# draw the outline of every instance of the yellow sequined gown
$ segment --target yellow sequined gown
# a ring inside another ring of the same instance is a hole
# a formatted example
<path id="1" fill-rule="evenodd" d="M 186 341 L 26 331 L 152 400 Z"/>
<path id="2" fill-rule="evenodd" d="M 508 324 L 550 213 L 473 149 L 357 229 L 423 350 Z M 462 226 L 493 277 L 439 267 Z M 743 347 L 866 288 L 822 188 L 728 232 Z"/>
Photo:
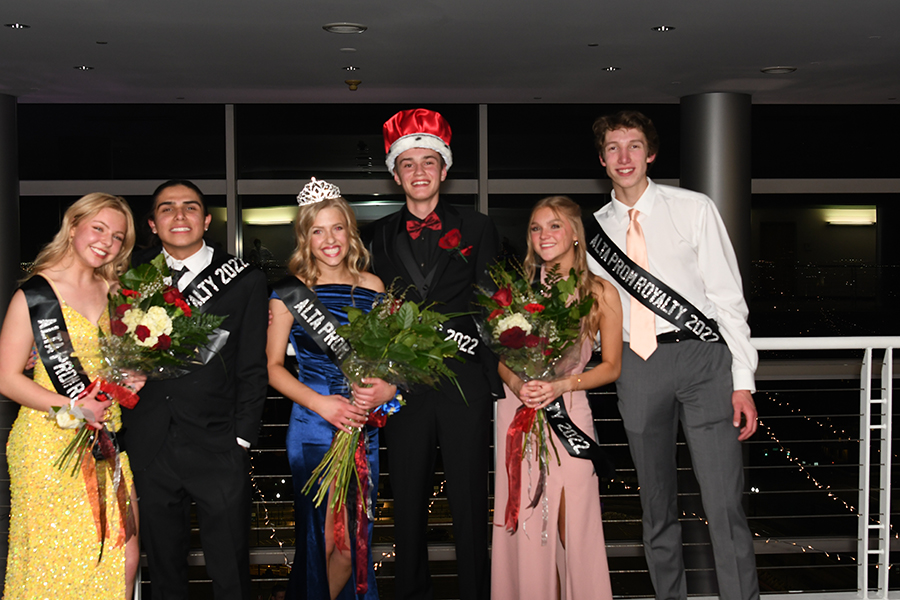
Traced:
<path id="1" fill-rule="evenodd" d="M 101 547 L 81 470 L 73 476 L 54 467 L 53 463 L 75 435 L 75 430 L 62 429 L 43 412 L 22 406 L 8 438 L 7 451 L 11 493 L 10 536 L 4 600 L 25 599 L 62 599 L 121 600 L 125 595 L 125 564 L 124 545 L 115 546 L 120 534 L 119 510 L 113 492 L 107 492 L 108 537 L 103 547 L 102 560 L 98 563 Z M 62 311 L 76 353 L 88 376 L 93 379 L 99 367 L 99 348 L 97 327 L 62 301 Z M 107 426 L 114 431 L 121 427 L 121 413 L 118 404 L 112 404 L 107 417 Z M 129 499 L 133 480 L 127 455 L 121 454 L 121 465 Z M 41 362 L 35 368 L 35 381 L 47 389 L 54 389 Z M 109 317 L 104 312 L 99 326 L 109 333 Z"/>

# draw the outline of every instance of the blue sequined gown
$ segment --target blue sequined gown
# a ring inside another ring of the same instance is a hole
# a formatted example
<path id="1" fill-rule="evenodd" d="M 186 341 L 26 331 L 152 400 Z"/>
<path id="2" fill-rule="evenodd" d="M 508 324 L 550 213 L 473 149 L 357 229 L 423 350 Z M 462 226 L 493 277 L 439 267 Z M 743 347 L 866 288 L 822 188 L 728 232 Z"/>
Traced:
<path id="1" fill-rule="evenodd" d="M 287 435 L 287 450 L 293 481 L 295 502 L 296 550 L 287 598 L 299 600 L 329 600 L 329 588 L 326 574 L 324 529 L 327 506 L 327 500 L 318 508 L 313 507 L 312 496 L 303 495 L 302 488 L 329 448 L 336 429 L 316 413 L 295 403 L 292 409 Z M 300 325 L 295 322 L 290 333 L 290 341 L 295 350 L 300 368 L 299 380 L 317 392 L 326 395 L 347 393 L 343 376 L 340 371 L 309 337 Z M 352 293 L 349 285 L 329 284 L 314 287 L 318 298 L 343 324 L 347 322 L 345 308 L 352 305 L 368 312 L 379 294 L 371 290 L 356 286 Z M 362 599 L 377 600 L 378 595 L 371 553 L 365 567 L 368 572 L 368 592 L 364 595 L 355 595 L 355 576 L 351 577 L 339 596 L 340 600 Z M 370 493 L 373 508 L 377 496 L 379 468 L 378 453 L 378 429 L 370 427 L 367 431 L 369 440 L 368 453 L 373 481 Z M 373 526 L 369 525 L 369 546 L 371 550 Z M 354 563 L 354 574 L 358 567 Z"/>

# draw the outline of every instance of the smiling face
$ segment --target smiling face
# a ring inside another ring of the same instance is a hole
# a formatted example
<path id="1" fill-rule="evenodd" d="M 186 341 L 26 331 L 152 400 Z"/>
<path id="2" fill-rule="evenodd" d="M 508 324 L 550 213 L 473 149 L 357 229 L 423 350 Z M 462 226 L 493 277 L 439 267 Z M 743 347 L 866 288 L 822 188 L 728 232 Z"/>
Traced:
<path id="1" fill-rule="evenodd" d="M 157 197 L 154 208 L 154 216 L 149 221 L 151 228 L 159 237 L 166 251 L 178 260 L 186 259 L 201 249 L 203 245 L 203 236 L 211 220 L 211 215 L 206 214 L 201 200 L 195 191 L 183 185 L 175 185 L 162 190 Z"/>
<path id="2" fill-rule="evenodd" d="M 537 255 L 549 266 L 559 264 L 562 272 L 567 273 L 574 264 L 575 258 L 574 242 L 577 238 L 572 225 L 567 218 L 560 215 L 550 207 L 545 206 L 535 211 L 530 224 L 530 237 L 531 245 Z"/>
<path id="3" fill-rule="evenodd" d="M 320 271 L 327 267 L 336 268 L 341 267 L 345 260 L 349 249 L 349 243 L 347 230 L 348 226 L 343 214 L 337 208 L 329 207 L 318 212 L 309 233 L 310 250 L 319 267 Z"/>
<path id="4" fill-rule="evenodd" d="M 114 260 L 121 250 L 125 239 L 128 225 L 125 215 L 118 211 L 108 207 L 102 209 L 92 217 L 82 219 L 72 231 L 71 242 L 71 250 L 76 258 L 91 268 L 96 269 Z"/>
<path id="5" fill-rule="evenodd" d="M 443 164 L 442 158 L 436 151 L 425 148 L 413 148 L 402 153 L 398 156 L 395 164 L 394 179 L 403 189 L 406 196 L 408 209 L 416 216 L 423 218 L 429 214 L 438 203 L 440 185 L 446 177 L 447 169 Z"/>
<path id="6" fill-rule="evenodd" d="M 648 165 L 654 161 L 656 154 L 648 155 L 648 143 L 644 133 L 637 129 L 617 129 L 606 132 L 600 154 L 600 162 L 605 167 L 614 187 L 617 199 L 629 206 L 634 206 L 648 185 L 647 175 Z"/>

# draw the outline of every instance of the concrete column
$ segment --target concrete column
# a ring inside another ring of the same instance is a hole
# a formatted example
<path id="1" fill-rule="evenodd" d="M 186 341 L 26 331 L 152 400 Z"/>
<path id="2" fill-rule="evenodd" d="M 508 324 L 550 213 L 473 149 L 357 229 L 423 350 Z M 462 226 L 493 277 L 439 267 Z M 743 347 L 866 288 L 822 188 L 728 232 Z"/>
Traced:
<path id="1" fill-rule="evenodd" d="M 680 183 L 681 187 L 704 193 L 714 201 L 722 217 L 736 253 L 746 295 L 749 276 L 751 217 L 751 173 L 750 169 L 751 149 L 750 137 L 751 99 L 749 95 L 732 93 L 707 93 L 681 98 L 681 146 Z M 683 539 L 688 544 L 685 548 L 685 565 L 689 569 L 688 580 L 689 592 L 715 595 L 717 591 L 714 562 L 707 527 L 698 519 L 690 517 L 704 515 L 699 495 L 682 496 L 680 505 L 688 517 L 682 528 Z M 699 492 L 699 486 L 693 477 L 684 477 L 679 481 L 681 492 L 694 493 Z M 687 463 L 686 451 L 679 459 L 679 464 Z"/>
<path id="2" fill-rule="evenodd" d="M 15 290 L 20 274 L 19 202 L 18 156 L 16 97 L 0 94 L 0 323 L 5 316 L 9 300 Z M 10 504 L 8 471 L 6 465 L 5 442 L 0 449 L 0 511 L 0 577 L 5 576 L 8 545 L 8 531 Z M 5 441 L 18 410 L 17 404 L 0 396 L 0 439 Z"/>
<path id="3" fill-rule="evenodd" d="M 749 277 L 751 185 L 751 98 L 748 94 L 728 93 L 706 93 L 681 98 L 681 146 L 680 185 L 685 188 L 704 193 L 712 198 L 721 214 L 735 250 L 745 286 Z"/>

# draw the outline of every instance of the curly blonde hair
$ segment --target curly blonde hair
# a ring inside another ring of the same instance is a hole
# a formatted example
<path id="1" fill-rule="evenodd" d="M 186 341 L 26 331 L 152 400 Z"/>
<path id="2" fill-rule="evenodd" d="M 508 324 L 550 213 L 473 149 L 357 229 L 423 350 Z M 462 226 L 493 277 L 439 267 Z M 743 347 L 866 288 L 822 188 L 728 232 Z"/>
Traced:
<path id="1" fill-rule="evenodd" d="M 354 280 L 353 287 L 357 286 L 361 281 L 360 273 L 366 270 L 369 264 L 369 254 L 360 238 L 354 211 L 342 196 L 299 207 L 294 227 L 297 245 L 288 262 L 288 270 L 301 279 L 309 286 L 315 285 L 319 271 L 310 247 L 310 233 L 317 216 L 323 209 L 334 208 L 341 213 L 346 223 L 349 244 L 346 261 Z"/>
<path id="2" fill-rule="evenodd" d="M 572 227 L 576 238 L 574 269 L 579 276 L 579 283 L 576 292 L 577 296 L 583 298 L 593 294 L 594 300 L 590 313 L 582 328 L 582 336 L 586 338 L 595 336 L 599 328 L 602 309 L 604 282 L 589 271 L 586 251 L 585 233 L 582 221 L 582 212 L 579 205 L 566 196 L 551 196 L 542 199 L 535 204 L 529 219 L 530 224 L 538 210 L 546 207 L 551 209 L 557 217 L 567 219 Z M 526 275 L 533 281 L 538 270 L 543 263 L 533 245 L 530 233 L 527 237 L 527 254 L 523 264 Z"/>
<path id="3" fill-rule="evenodd" d="M 123 214 L 126 220 L 126 230 L 121 249 L 113 260 L 96 269 L 95 272 L 107 281 L 115 281 L 119 275 L 127 270 L 136 237 L 134 221 L 130 207 L 123 198 L 103 193 L 92 193 L 82 197 L 68 208 L 63 217 L 61 228 L 50 243 L 44 246 L 37 256 L 30 273 L 23 281 L 58 264 L 66 258 L 71 250 L 74 231 L 82 221 L 91 219 L 104 209 L 108 208 Z"/>

